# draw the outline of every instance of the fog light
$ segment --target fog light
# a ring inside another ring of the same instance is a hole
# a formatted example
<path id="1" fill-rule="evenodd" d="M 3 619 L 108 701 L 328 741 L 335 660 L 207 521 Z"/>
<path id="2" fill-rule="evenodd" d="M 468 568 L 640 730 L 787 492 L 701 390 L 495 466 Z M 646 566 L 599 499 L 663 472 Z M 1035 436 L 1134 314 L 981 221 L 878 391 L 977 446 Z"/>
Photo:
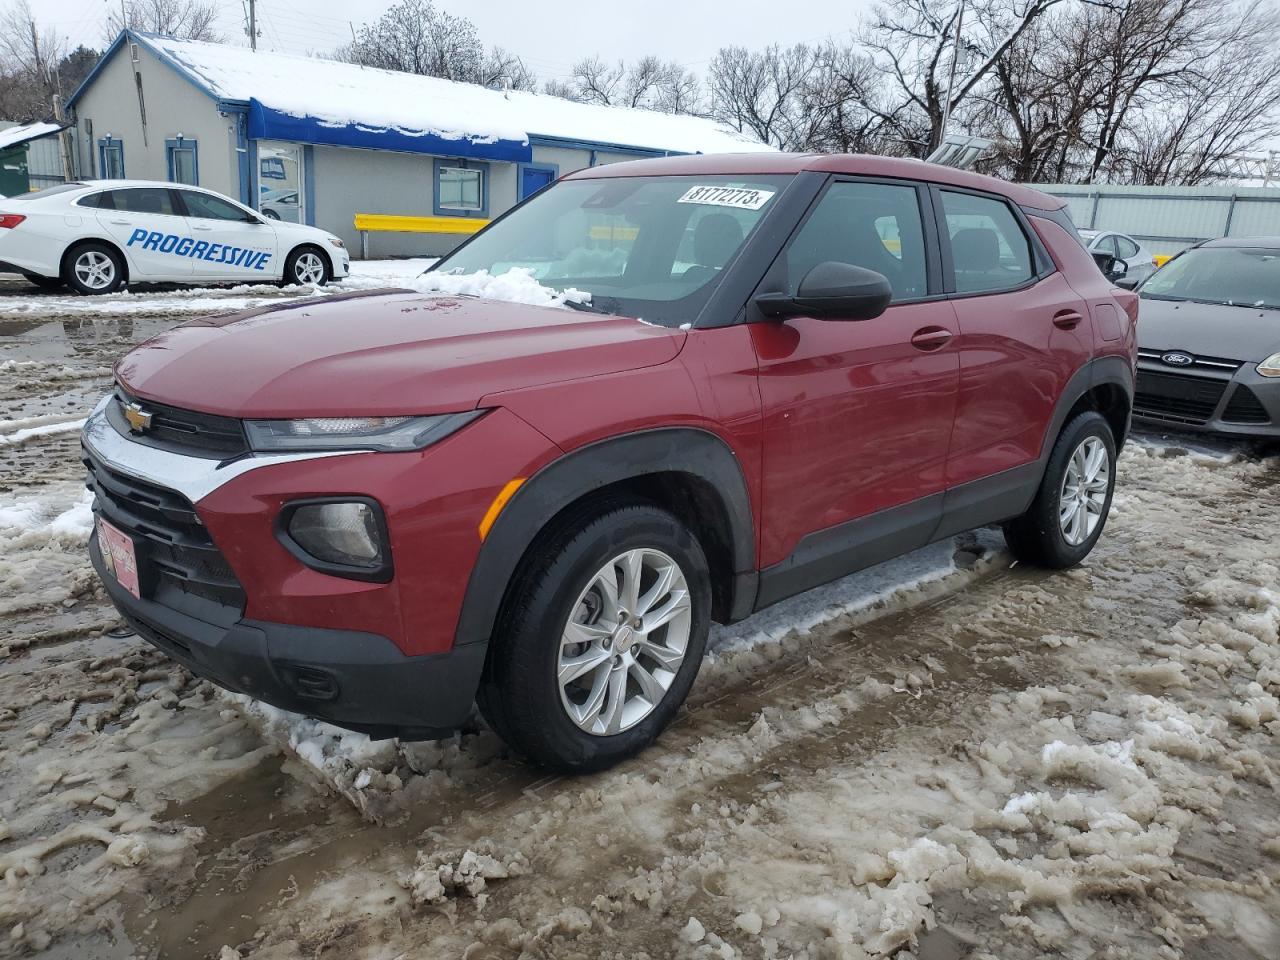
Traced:
<path id="1" fill-rule="evenodd" d="M 286 527 L 289 538 L 310 558 L 321 563 L 309 563 L 321 570 L 327 565 L 373 572 L 387 567 L 385 526 L 380 509 L 372 500 L 299 503 L 290 507 Z M 326 571 L 342 573 L 347 571 Z"/>

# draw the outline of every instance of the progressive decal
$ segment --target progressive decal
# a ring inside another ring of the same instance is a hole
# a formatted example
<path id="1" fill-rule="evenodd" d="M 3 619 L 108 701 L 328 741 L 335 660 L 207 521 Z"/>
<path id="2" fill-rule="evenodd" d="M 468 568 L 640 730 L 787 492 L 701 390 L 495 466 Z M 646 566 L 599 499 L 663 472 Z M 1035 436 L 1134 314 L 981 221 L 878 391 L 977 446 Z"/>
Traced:
<path id="1" fill-rule="evenodd" d="M 270 258 L 271 253 L 185 237 L 138 228 L 134 230 L 127 242 L 127 246 L 139 245 L 142 249 L 215 263 L 226 264 L 262 271 Z"/>

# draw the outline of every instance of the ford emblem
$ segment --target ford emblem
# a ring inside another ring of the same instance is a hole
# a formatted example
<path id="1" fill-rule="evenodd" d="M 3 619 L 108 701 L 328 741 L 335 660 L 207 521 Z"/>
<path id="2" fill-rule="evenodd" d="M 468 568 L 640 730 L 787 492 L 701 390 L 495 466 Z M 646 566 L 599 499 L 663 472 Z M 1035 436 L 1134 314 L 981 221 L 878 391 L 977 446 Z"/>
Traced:
<path id="1" fill-rule="evenodd" d="M 1162 355 L 1161 359 L 1163 363 L 1175 366 L 1184 366 L 1192 364 L 1195 358 L 1183 352 L 1169 352 Z"/>

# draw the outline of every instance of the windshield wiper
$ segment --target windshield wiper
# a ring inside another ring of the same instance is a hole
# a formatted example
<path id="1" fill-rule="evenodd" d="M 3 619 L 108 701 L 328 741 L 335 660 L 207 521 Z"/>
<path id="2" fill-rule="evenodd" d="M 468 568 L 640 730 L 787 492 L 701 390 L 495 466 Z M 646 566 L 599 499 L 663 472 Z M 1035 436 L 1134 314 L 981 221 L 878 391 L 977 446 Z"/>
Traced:
<path id="1" fill-rule="evenodd" d="M 565 299 L 564 304 L 571 309 L 581 312 L 586 312 L 604 315 L 608 315 L 609 311 L 601 308 L 590 303 L 571 299 Z"/>

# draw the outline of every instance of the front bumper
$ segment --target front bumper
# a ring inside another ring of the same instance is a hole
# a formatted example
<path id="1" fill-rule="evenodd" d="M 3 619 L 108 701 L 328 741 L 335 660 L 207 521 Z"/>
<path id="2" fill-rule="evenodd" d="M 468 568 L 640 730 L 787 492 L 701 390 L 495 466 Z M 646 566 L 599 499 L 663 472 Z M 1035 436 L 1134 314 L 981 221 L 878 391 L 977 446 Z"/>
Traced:
<path id="1" fill-rule="evenodd" d="M 1260 438 L 1280 438 L 1280 378 L 1268 378 L 1257 374 L 1255 363 L 1245 363 L 1235 370 L 1190 369 L 1182 370 L 1154 361 L 1140 360 L 1134 403 L 1133 418 L 1138 422 L 1188 431 Z"/>
<path id="2" fill-rule="evenodd" d="M 106 568 L 95 537 L 90 539 L 90 559 L 115 607 L 136 633 L 199 676 L 233 692 L 244 694 L 282 709 L 311 716 L 376 738 L 429 739 L 450 735 L 468 718 L 484 662 L 486 644 L 459 645 L 447 653 L 407 657 L 388 638 L 372 633 L 304 627 L 242 619 L 226 628 L 192 617 L 164 604 L 137 598 L 122 588 Z"/>

